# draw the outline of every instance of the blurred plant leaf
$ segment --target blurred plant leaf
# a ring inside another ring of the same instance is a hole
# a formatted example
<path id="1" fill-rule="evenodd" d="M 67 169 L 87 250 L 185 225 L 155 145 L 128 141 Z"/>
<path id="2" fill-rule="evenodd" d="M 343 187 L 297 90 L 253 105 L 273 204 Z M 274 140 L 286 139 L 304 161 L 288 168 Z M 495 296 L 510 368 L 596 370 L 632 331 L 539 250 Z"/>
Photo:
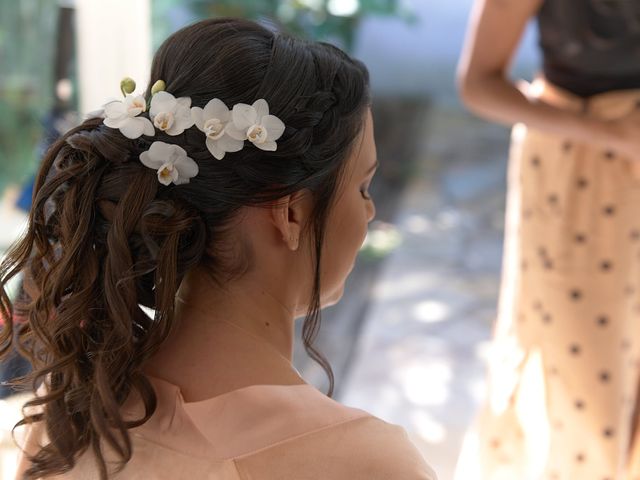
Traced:
<path id="1" fill-rule="evenodd" d="M 332 13 L 332 0 L 187 0 L 178 3 L 188 8 L 199 18 L 218 17 L 240 17 L 270 23 L 283 30 L 306 38 L 333 43 L 347 50 L 353 50 L 354 36 L 359 23 L 364 18 L 371 15 L 396 17 L 408 22 L 414 21 L 415 16 L 403 5 L 401 0 L 352 0 L 354 8 L 353 13 L 346 15 L 337 15 Z M 172 4 L 172 0 L 155 0 L 155 5 L 166 9 Z M 174 6 L 179 2 L 173 2 Z"/>
<path id="2" fill-rule="evenodd" d="M 35 148 L 42 131 L 40 119 L 52 103 L 53 53 L 58 4 L 49 0 L 22 0 L 18 1 L 0 0 L 0 192 L 9 182 L 19 182 L 32 170 L 37 161 Z"/>

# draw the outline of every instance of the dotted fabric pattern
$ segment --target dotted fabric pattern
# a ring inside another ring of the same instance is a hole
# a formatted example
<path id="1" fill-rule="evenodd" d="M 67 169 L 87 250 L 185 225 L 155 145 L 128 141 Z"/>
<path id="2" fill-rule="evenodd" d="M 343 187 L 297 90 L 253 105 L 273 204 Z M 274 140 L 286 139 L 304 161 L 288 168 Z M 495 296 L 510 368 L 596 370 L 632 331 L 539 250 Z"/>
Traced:
<path id="1" fill-rule="evenodd" d="M 640 445 L 637 439 L 640 366 L 640 177 L 631 159 L 619 157 L 615 152 L 526 128 L 520 124 L 513 129 L 510 163 L 503 282 L 489 374 L 488 398 L 474 425 L 475 448 L 466 445 L 459 463 L 472 462 L 478 466 L 477 480 L 521 479 L 528 480 L 640 480 Z M 616 118 L 638 107 L 640 91 L 608 92 L 584 101 L 538 80 L 530 89 L 548 103 L 606 118 Z"/>

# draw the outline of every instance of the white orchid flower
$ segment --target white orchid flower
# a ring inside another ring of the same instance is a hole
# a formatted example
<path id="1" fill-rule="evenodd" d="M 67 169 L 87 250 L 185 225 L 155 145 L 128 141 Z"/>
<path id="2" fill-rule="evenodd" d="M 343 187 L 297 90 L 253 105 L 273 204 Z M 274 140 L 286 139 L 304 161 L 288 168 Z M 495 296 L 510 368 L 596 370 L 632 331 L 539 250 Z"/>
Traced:
<path id="1" fill-rule="evenodd" d="M 266 151 L 275 151 L 277 148 L 276 140 L 280 138 L 285 129 L 285 125 L 278 117 L 269 114 L 269 110 L 268 103 L 263 99 L 258 99 L 251 105 L 241 103 L 234 105 L 232 112 L 232 123 L 230 123 L 226 130 L 229 135 L 235 139 L 240 140 L 248 140 L 253 143 L 256 147 Z"/>
<path id="2" fill-rule="evenodd" d="M 154 141 L 147 151 L 141 153 L 139 158 L 144 165 L 150 168 L 157 170 L 158 180 L 164 185 L 168 185 L 172 182 L 177 185 L 189 183 L 190 179 L 194 177 L 198 174 L 199 170 L 197 163 L 187 155 L 186 151 L 177 145 L 169 144 L 159 141 Z"/>
<path id="3" fill-rule="evenodd" d="M 191 99 L 188 97 L 181 97 L 176 99 L 173 95 L 165 91 L 159 91 L 152 96 L 149 112 L 149 115 L 155 127 L 171 136 L 179 135 L 189 128 L 193 126 L 194 122 L 191 116 Z"/>
<path id="4" fill-rule="evenodd" d="M 195 124 L 198 129 L 205 133 L 206 137 L 206 145 L 208 149 L 215 158 L 219 160 L 223 159 L 227 152 L 236 152 L 241 150 L 244 145 L 243 141 L 232 138 L 226 133 L 226 129 L 231 120 L 231 113 L 227 107 L 221 100 L 214 98 L 207 103 L 204 108 L 196 107 L 191 107 L 191 114 Z"/>
<path id="5" fill-rule="evenodd" d="M 122 134 L 128 138 L 132 139 L 136 139 L 143 135 L 153 136 L 156 133 L 150 120 L 144 117 L 137 116 L 146 111 L 146 101 L 142 95 L 135 95 L 127 94 L 124 100 L 115 100 L 104 105 L 104 124 L 109 127 L 119 129 Z"/>

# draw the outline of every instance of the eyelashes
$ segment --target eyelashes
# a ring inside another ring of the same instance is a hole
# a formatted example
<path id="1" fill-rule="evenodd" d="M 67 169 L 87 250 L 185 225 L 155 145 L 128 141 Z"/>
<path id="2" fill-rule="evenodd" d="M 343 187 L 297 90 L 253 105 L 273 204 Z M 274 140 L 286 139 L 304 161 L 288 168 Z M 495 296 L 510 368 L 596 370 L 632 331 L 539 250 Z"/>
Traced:
<path id="1" fill-rule="evenodd" d="M 363 199 L 369 201 L 373 200 L 369 192 L 375 171 L 371 173 L 370 177 L 365 184 L 360 187 L 360 193 Z"/>

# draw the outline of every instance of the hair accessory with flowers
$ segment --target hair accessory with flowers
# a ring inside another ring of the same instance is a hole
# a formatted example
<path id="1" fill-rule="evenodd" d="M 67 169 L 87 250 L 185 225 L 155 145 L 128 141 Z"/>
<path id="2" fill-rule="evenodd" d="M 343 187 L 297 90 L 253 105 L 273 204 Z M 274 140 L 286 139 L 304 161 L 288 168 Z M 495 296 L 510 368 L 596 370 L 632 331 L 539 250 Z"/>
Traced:
<path id="1" fill-rule="evenodd" d="M 234 105 L 231 110 L 219 99 L 215 98 L 209 101 L 204 108 L 191 107 L 191 99 L 187 97 L 175 98 L 172 94 L 165 91 L 165 82 L 161 80 L 156 81 L 151 90 L 152 97 L 148 106 L 143 95 L 133 95 L 136 87 L 135 81 L 127 77 L 121 81 L 121 90 L 124 96 L 124 100 L 115 100 L 105 104 L 102 112 L 93 112 L 93 116 L 101 116 L 105 125 L 111 128 L 117 128 L 127 138 L 136 139 L 143 135 L 154 136 L 157 129 L 171 136 L 177 136 L 194 126 L 205 134 L 205 144 L 210 153 L 218 160 L 222 160 L 226 153 L 241 151 L 246 139 L 262 151 L 277 151 L 277 141 L 286 129 L 284 123 L 276 116 L 269 114 L 269 107 L 266 99 L 258 99 L 251 105 L 241 103 Z M 198 167 L 195 161 L 187 156 L 186 151 L 179 146 L 155 140 L 148 150 L 140 154 L 140 160 L 146 166 L 157 170 L 159 182 L 164 185 L 189 183 L 189 179 L 198 174 Z M 148 111 L 149 118 L 140 115 Z"/>
<path id="2" fill-rule="evenodd" d="M 274 151 L 278 148 L 275 140 L 279 139 L 285 130 L 285 125 L 278 117 L 269 114 L 269 106 L 265 99 L 258 99 L 251 106 L 246 104 L 241 103 L 234 105 L 232 112 L 232 117 L 233 121 L 227 128 L 227 133 L 233 138 L 244 141 L 248 140 L 260 149 L 268 151 Z"/>
<path id="3" fill-rule="evenodd" d="M 190 179 L 197 175 L 199 170 L 197 163 L 187 155 L 186 151 L 180 146 L 159 141 L 154 141 L 148 150 L 140 153 L 140 160 L 145 166 L 157 170 L 158 179 L 164 186 L 173 183 L 177 185 L 189 183 Z"/>
<path id="4" fill-rule="evenodd" d="M 222 160 L 227 152 L 236 152 L 241 150 L 244 145 L 244 141 L 233 137 L 229 135 L 228 130 L 231 119 L 231 113 L 227 107 L 220 99 L 214 98 L 207 103 L 204 108 L 194 107 L 191 108 L 191 115 L 197 128 L 205 134 L 206 139 L 205 141 L 207 148 L 216 159 Z"/>
<path id="5" fill-rule="evenodd" d="M 176 99 L 173 95 L 165 91 L 159 91 L 152 96 L 149 113 L 151 120 L 156 128 L 172 136 L 178 135 L 182 133 L 187 129 L 192 127 L 194 123 L 191 116 L 191 99 L 188 97 L 181 97 Z"/>
<path id="6" fill-rule="evenodd" d="M 134 139 L 138 138 L 142 135 L 152 136 L 156 133 L 150 119 L 138 116 L 147 110 L 147 105 L 143 95 L 134 95 L 136 84 L 132 79 L 127 77 L 121 81 L 120 87 L 124 96 L 124 100 L 114 100 L 104 105 L 103 115 L 104 119 L 103 123 L 110 128 L 117 128 L 126 137 L 130 139 Z"/>

